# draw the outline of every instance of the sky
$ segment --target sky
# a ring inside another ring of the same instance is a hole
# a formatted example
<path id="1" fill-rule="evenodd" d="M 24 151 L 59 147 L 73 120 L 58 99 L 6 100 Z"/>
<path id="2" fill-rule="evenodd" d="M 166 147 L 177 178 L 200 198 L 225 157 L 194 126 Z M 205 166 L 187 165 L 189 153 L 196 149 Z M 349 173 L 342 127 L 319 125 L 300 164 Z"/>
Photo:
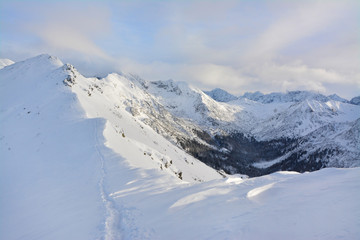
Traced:
<path id="1" fill-rule="evenodd" d="M 268 92 L 284 92 L 294 90 L 310 90 L 329 95 L 335 93 L 348 99 L 360 95 L 360 1 L 352 0 L 229 0 L 188 1 L 184 0 L 102 1 L 68 0 L 30 1 L 0 0 L 0 57 L 18 61 L 44 53 L 59 57 L 63 62 L 72 63 L 84 76 L 103 76 L 112 72 L 128 72 L 136 74 L 147 80 L 168 80 L 183 81 L 207 91 L 218 87 L 236 95 L 254 91 Z"/>

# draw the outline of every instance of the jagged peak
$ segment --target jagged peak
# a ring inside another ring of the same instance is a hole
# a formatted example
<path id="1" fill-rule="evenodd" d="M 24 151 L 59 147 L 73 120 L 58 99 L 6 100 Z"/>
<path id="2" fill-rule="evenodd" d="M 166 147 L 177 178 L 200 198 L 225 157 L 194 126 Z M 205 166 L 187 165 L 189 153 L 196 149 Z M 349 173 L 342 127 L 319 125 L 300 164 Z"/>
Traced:
<path id="1" fill-rule="evenodd" d="M 63 65 L 62 68 L 63 70 L 68 72 L 72 74 L 73 75 L 81 75 L 79 72 L 72 64 L 67 63 Z"/>
<path id="2" fill-rule="evenodd" d="M 52 56 L 48 54 L 42 54 L 37 56 L 26 59 L 22 61 L 17 62 L 11 65 L 14 71 L 26 71 L 27 69 L 31 69 L 34 71 L 42 72 L 43 71 L 54 70 L 63 66 L 64 65 L 60 59 L 54 56 Z"/>
<path id="3" fill-rule="evenodd" d="M 297 90 L 299 91 L 289 91 L 285 93 L 280 92 L 276 92 L 267 94 L 263 94 L 260 92 L 250 93 L 248 92 L 239 98 L 246 98 L 251 100 L 260 102 L 265 104 L 269 103 L 286 102 L 299 102 L 312 99 L 322 102 L 326 102 L 330 100 L 340 101 L 343 102 L 347 100 L 340 98 L 341 97 L 337 98 L 339 96 L 328 97 L 320 93 L 319 93 L 312 91 L 303 91 Z"/>
<path id="4" fill-rule="evenodd" d="M 189 88 L 189 84 L 187 82 L 181 81 L 176 81 L 172 79 L 167 79 L 169 80 L 164 80 L 152 81 L 151 83 L 155 85 L 160 85 L 165 86 L 165 85 L 173 87 L 184 87 Z"/>
<path id="5" fill-rule="evenodd" d="M 133 73 L 127 73 L 129 74 L 120 73 L 124 76 L 135 84 L 136 84 L 141 87 L 147 89 L 149 84 L 148 81 L 145 80 L 138 75 Z"/>
<path id="6" fill-rule="evenodd" d="M 24 61 L 29 62 L 29 61 L 33 62 L 37 62 L 38 61 L 42 63 L 47 62 L 49 62 L 53 64 L 54 65 L 58 65 L 56 66 L 60 67 L 65 64 L 63 64 L 63 63 L 58 57 L 47 54 L 41 54 L 39 55 L 28 59 Z"/>
<path id="7" fill-rule="evenodd" d="M 190 94 L 191 93 L 200 92 L 198 90 L 191 87 L 190 87 L 188 83 L 181 81 L 174 81 L 173 79 L 169 79 L 167 80 L 162 80 L 154 81 L 150 82 L 151 85 L 156 87 L 158 89 L 163 89 L 170 93 L 174 93 L 177 95 L 181 95 L 184 93 Z"/>
<path id="8" fill-rule="evenodd" d="M 210 91 L 204 91 L 205 95 L 206 94 L 215 100 L 219 102 L 227 102 L 232 101 L 238 99 L 238 98 L 224 90 L 220 88 L 216 88 Z"/>
<path id="9" fill-rule="evenodd" d="M 62 68 L 68 75 L 63 81 L 63 83 L 67 86 L 72 87 L 75 83 L 76 85 L 76 78 L 81 75 L 74 66 L 68 63 L 67 63 L 63 65 Z"/>
<path id="10" fill-rule="evenodd" d="M 328 98 L 332 100 L 341 102 L 345 103 L 349 103 L 349 101 L 341 97 L 336 94 L 331 94 L 333 95 L 329 95 Z"/>

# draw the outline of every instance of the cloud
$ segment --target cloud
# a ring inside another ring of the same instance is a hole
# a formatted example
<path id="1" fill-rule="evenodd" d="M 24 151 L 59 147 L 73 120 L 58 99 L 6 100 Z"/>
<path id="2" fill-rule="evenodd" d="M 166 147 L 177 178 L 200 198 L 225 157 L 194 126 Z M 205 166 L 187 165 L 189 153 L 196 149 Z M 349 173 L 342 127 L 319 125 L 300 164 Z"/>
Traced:
<path id="1" fill-rule="evenodd" d="M 61 3 L 57 2 L 41 2 L 41 4 L 37 2 L 30 3 L 26 2 L 16 2 L 9 6 L 17 11 L 13 14 L 19 18 L 14 21 L 15 28 L 21 31 L 22 35 L 29 39 L 29 36 L 36 40 L 36 50 L 42 49 L 43 51 L 47 51 L 53 54 L 65 57 L 68 56 L 82 55 L 86 57 L 99 57 L 105 59 L 109 59 L 108 55 L 103 49 L 99 47 L 96 41 L 102 39 L 102 36 L 106 36 L 111 30 L 111 23 L 110 19 L 111 13 L 107 7 L 94 2 L 85 4 L 80 2 L 75 3 L 65 2 Z M 29 21 L 20 21 L 24 19 L 29 19 Z"/>
<path id="2" fill-rule="evenodd" d="M 334 71 L 321 68 L 313 68 L 308 66 L 300 61 L 296 61 L 285 64 L 277 64 L 273 62 L 269 62 L 257 65 L 251 65 L 240 67 L 233 67 L 225 65 L 207 64 L 178 64 L 162 62 L 154 62 L 147 64 L 143 64 L 129 60 L 123 60 L 119 63 L 122 69 L 127 72 L 135 72 L 147 80 L 164 80 L 172 78 L 178 81 L 185 81 L 204 90 L 209 90 L 218 87 L 222 88 L 236 95 L 240 95 L 247 91 L 261 91 L 265 93 L 295 90 L 306 90 L 317 91 L 326 94 L 338 93 L 345 97 L 350 98 L 358 94 L 360 87 L 360 74 L 355 74 L 345 75 Z"/>
<path id="3" fill-rule="evenodd" d="M 5 4 L 0 16 L 3 22 L 12 22 L 3 32 L 4 40 L 1 52 L 32 51 L 33 55 L 45 52 L 56 55 L 64 60 L 73 64 L 86 75 L 103 75 L 108 72 L 121 71 L 137 73 L 145 79 L 154 80 L 174 78 L 174 80 L 185 81 L 204 89 L 221 87 L 235 94 L 258 90 L 265 92 L 301 89 L 320 91 L 327 93 L 337 92 L 349 97 L 359 91 L 360 60 L 358 56 L 359 46 L 359 32 L 357 2 L 344 0 L 321 1 L 286 1 L 278 0 L 272 1 L 261 0 L 257 1 L 115 1 L 68 2 L 62 3 L 54 1 L 47 3 L 42 2 L 14 4 Z"/>
<path id="4" fill-rule="evenodd" d="M 296 45 L 300 41 L 310 37 L 314 37 L 331 29 L 342 16 L 347 13 L 349 6 L 339 1 L 308 1 L 298 2 L 294 1 L 286 7 L 285 13 L 277 12 L 281 17 L 271 23 L 265 31 L 257 38 L 252 47 L 247 53 L 247 57 L 273 57 L 279 54 L 281 50 L 286 48 L 290 45 Z"/>
<path id="5" fill-rule="evenodd" d="M 41 1 L 25 2 L 15 2 L 5 3 L 2 10 L 4 21 L 12 24 L 5 27 L 4 40 L 2 46 L 2 55 L 7 54 L 13 54 L 16 60 L 34 56 L 42 53 L 46 53 L 60 57 L 65 62 L 69 62 L 75 65 L 80 71 L 86 75 L 104 75 L 106 71 L 114 71 L 115 60 L 103 45 L 112 33 L 112 23 L 111 19 L 112 13 L 109 6 L 96 2 L 63 2 L 53 1 L 45 2 Z"/>

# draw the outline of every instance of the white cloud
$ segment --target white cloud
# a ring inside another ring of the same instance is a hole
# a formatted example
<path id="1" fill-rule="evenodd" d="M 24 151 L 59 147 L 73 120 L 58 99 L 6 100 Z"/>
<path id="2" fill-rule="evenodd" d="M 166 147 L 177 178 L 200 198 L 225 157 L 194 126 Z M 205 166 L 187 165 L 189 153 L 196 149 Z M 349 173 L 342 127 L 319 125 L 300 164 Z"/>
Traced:
<path id="1" fill-rule="evenodd" d="M 67 4 L 53 3 L 45 3 L 37 8 L 31 10 L 35 20 L 25 24 L 25 28 L 33 34 L 40 38 L 45 45 L 44 48 L 47 48 L 56 54 L 64 55 L 64 51 L 71 55 L 80 54 L 90 57 L 99 57 L 105 59 L 109 59 L 108 54 L 95 43 L 96 39 L 101 39 L 101 36 L 109 33 L 111 29 L 110 13 L 109 9 L 101 5 L 95 4 L 86 5 L 84 4 Z"/>
<path id="2" fill-rule="evenodd" d="M 284 15 L 270 24 L 266 31 L 264 31 L 254 43 L 252 47 L 247 53 L 247 57 L 273 57 L 279 54 L 282 49 L 286 48 L 300 40 L 320 33 L 327 30 L 330 27 L 347 12 L 348 6 L 340 1 L 305 1 L 301 2 L 293 1 L 288 7 L 292 10 L 286 9 Z M 282 15 L 281 10 L 278 11 L 279 15 Z"/>
<path id="3" fill-rule="evenodd" d="M 222 88 L 234 94 L 238 95 L 248 91 L 260 91 L 267 93 L 276 91 L 307 90 L 318 91 L 325 94 L 337 93 L 349 98 L 356 95 L 360 88 L 360 75 L 343 75 L 334 71 L 320 68 L 312 68 L 298 61 L 282 65 L 271 62 L 262 64 L 236 68 L 224 65 L 206 64 L 174 64 L 162 62 L 155 62 L 148 64 L 142 64 L 128 60 L 122 60 L 119 64 L 124 71 L 131 72 L 135 72 L 146 79 L 151 80 L 163 80 L 171 78 L 178 81 L 185 81 L 193 85 L 201 88 L 207 90 L 217 87 Z"/>
<path id="4" fill-rule="evenodd" d="M 7 41 L 5 46 L 12 46 L 12 50 L 29 48 L 38 53 L 48 52 L 74 64 L 87 75 L 121 70 L 138 74 L 146 79 L 155 80 L 172 78 L 181 81 L 187 81 L 196 86 L 206 89 L 221 87 L 235 94 L 258 90 L 265 92 L 301 89 L 320 91 L 326 93 L 338 92 L 347 98 L 360 93 L 360 60 L 358 56 L 359 46 L 359 26 L 356 22 L 358 15 L 356 8 L 359 4 L 354 1 L 341 0 L 323 1 L 265 1 L 194 1 L 144 2 L 140 1 L 111 3 L 107 2 L 77 2 L 69 4 L 51 3 L 23 4 L 22 11 L 28 15 L 31 21 L 25 22 L 19 20 L 17 24 L 26 27 L 27 33 L 41 40 L 36 43 L 18 46 Z M 17 29 L 14 23 L 11 28 Z"/>

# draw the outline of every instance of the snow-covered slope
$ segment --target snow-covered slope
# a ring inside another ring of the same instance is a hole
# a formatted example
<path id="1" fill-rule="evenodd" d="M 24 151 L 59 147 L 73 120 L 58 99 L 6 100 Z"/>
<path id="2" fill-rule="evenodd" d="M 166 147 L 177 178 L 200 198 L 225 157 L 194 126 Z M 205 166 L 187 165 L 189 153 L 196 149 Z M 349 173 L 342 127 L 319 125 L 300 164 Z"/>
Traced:
<path id="1" fill-rule="evenodd" d="M 143 180 L 130 184 L 124 189 L 112 193 L 116 203 L 124 201 L 126 207 L 121 213 L 128 218 L 124 222 L 130 225 L 129 231 L 125 231 L 124 239 L 240 239 L 327 239 L 357 239 L 360 233 L 358 220 L 360 215 L 359 205 L 360 195 L 358 190 L 360 174 L 359 168 L 354 169 L 326 169 L 312 173 L 299 174 L 294 172 L 279 172 L 266 176 L 244 180 L 236 176 L 194 185 L 183 185 L 168 189 L 143 186 Z"/>
<path id="2" fill-rule="evenodd" d="M 161 124 L 167 124 L 166 116 L 170 113 L 158 111 L 159 106 L 152 97 L 141 88 L 125 77 L 117 74 L 110 74 L 105 78 L 100 80 L 96 78 L 88 79 L 79 74 L 72 66 L 67 66 L 74 74 L 73 78 L 75 82 L 71 85 L 72 91 L 76 93 L 82 106 L 85 110 L 89 118 L 101 117 L 107 120 L 104 136 L 107 140 L 106 145 L 113 149 L 127 159 L 130 159 L 129 164 L 135 167 L 154 169 L 167 172 L 186 181 L 201 181 L 221 178 L 221 175 L 198 160 L 187 154 L 144 123 L 148 118 L 160 118 Z M 138 114 L 136 113 L 142 108 L 151 108 L 143 112 Z"/>
<path id="3" fill-rule="evenodd" d="M 261 115 L 263 104 L 244 99 L 230 104 L 216 102 L 201 91 L 182 83 L 168 82 L 147 82 L 133 75 L 121 74 L 111 74 L 102 79 L 83 77 L 74 67 L 48 55 L 40 56 L 16 63 L 0 70 L 0 209 L 0 239 L 228 239 L 337 239 L 356 239 L 360 234 L 359 229 L 360 169 L 326 169 L 312 173 L 278 172 L 270 175 L 249 179 L 242 175 L 221 175 L 185 152 L 180 146 L 185 146 L 185 140 L 195 140 L 211 149 L 214 154 L 218 154 L 211 132 L 228 134 L 237 119 Z M 340 139 L 350 140 L 359 136 L 359 120 L 343 123 L 340 116 L 328 129 L 318 129 L 311 133 L 318 135 L 327 132 L 320 140 L 326 142 L 329 136 L 336 136 L 334 144 L 342 144 L 349 149 L 356 148 L 360 142 L 345 142 Z M 277 111 L 286 111 L 292 103 L 285 103 L 276 107 Z M 357 111 L 341 103 L 338 112 Z M 313 107 L 328 116 L 330 112 L 323 104 L 317 108 Z M 183 93 L 189 105 L 183 106 Z M 262 120 L 272 115 L 270 109 Z M 304 140 L 301 144 L 308 145 L 315 144 Z M 219 152 L 228 153 L 229 149 L 224 148 Z M 200 158 L 204 153 L 198 152 Z"/>
<path id="4" fill-rule="evenodd" d="M 242 96 L 239 98 L 244 98 L 263 103 L 267 104 L 268 103 L 291 102 L 300 102 L 306 100 L 314 100 L 322 102 L 325 102 L 331 100 L 346 102 L 346 100 L 334 94 L 327 97 L 319 93 L 317 93 L 309 91 L 290 91 L 286 93 L 274 92 L 276 93 L 263 94 L 260 92 L 250 93 L 246 93 Z"/>
<path id="5" fill-rule="evenodd" d="M 217 88 L 210 91 L 204 91 L 204 93 L 205 93 L 215 100 L 219 102 L 227 102 L 232 101 L 237 99 L 238 98 L 222 89 L 218 88 Z"/>
<path id="6" fill-rule="evenodd" d="M 350 100 L 350 104 L 351 103 L 355 105 L 360 105 L 360 96 L 358 96 L 353 98 Z"/>
<path id="7" fill-rule="evenodd" d="M 8 59 L 0 59 L 0 69 L 1 69 L 5 67 L 14 63 L 12 60 Z"/>
<path id="8" fill-rule="evenodd" d="M 49 56 L 44 55 L 18 63 L 0 70 L 0 89 L 1 153 L 0 168 L 1 210 L 0 239 L 93 239 L 102 237 L 101 231 L 105 218 L 103 205 L 99 190 L 99 182 L 101 178 L 101 164 L 96 151 L 96 136 L 101 136 L 104 121 L 100 119 L 87 119 L 83 117 L 85 113 L 76 99 L 76 95 L 64 87 L 62 82 L 66 75 L 60 60 Z"/>
<path id="9" fill-rule="evenodd" d="M 148 82 L 147 91 L 159 101 L 171 114 L 179 119 L 185 119 L 202 130 L 195 139 L 191 134 L 184 138 L 176 139 L 185 150 L 215 168 L 224 170 L 231 173 L 243 173 L 253 176 L 280 170 L 312 171 L 325 167 L 339 167 L 360 166 L 360 148 L 350 148 L 340 142 L 349 142 L 353 144 L 359 141 L 360 136 L 354 134 L 348 135 L 344 132 L 359 119 L 360 113 L 359 107 L 335 95 L 327 97 L 317 93 L 302 91 L 295 91 L 286 93 L 275 93 L 264 95 L 259 92 L 245 94 L 248 98 L 243 97 L 226 103 L 216 101 L 205 94 L 200 90 L 183 83 L 179 83 L 172 81 Z M 268 162 L 269 169 L 256 169 L 252 167 L 264 162 Z M 335 130 L 318 134 L 314 134 L 322 129 L 332 129 L 336 126 Z M 312 144 L 302 145 L 304 141 Z M 301 159 L 301 164 L 295 164 Z M 273 166 L 269 163 L 279 163 Z M 349 130 L 355 132 L 356 128 Z"/>
<path id="10" fill-rule="evenodd" d="M 341 97 L 336 94 L 331 94 L 333 95 L 329 95 L 328 97 L 331 101 L 332 100 L 345 103 L 347 103 L 351 102 Z"/>
<path id="11" fill-rule="evenodd" d="M 184 180 L 205 180 L 206 173 L 201 176 L 190 170 L 195 160 L 187 160 L 195 157 L 213 168 L 230 173 L 238 173 L 256 176 L 280 170 L 312 171 L 325 167 L 339 167 L 360 166 L 360 148 L 347 147 L 343 142 L 351 143 L 351 146 L 359 141 L 360 136 L 353 134 L 346 134 L 347 131 L 356 131 L 355 123 L 360 117 L 360 107 L 334 95 L 327 97 L 318 93 L 303 91 L 294 91 L 286 93 L 273 93 L 265 95 L 259 92 L 245 94 L 241 98 L 226 102 L 219 102 L 199 89 L 193 87 L 184 82 L 176 82 L 172 80 L 151 82 L 146 81 L 135 75 L 127 74 L 111 74 L 102 79 L 94 78 L 86 79 L 69 64 L 66 68 L 69 74 L 65 82 L 79 98 L 83 106 L 91 117 L 101 117 L 108 120 L 107 126 L 141 144 L 151 147 L 157 153 L 152 166 L 158 168 L 169 165 L 164 155 L 168 155 L 158 140 L 144 140 L 160 138 L 174 149 L 180 147 L 191 155 L 172 156 L 173 166 L 167 170 L 175 175 L 185 171 Z M 226 98 L 230 96 L 223 90 L 216 90 L 211 93 L 219 93 L 220 97 Z M 139 153 L 143 155 L 147 147 L 141 147 Z M 140 133 L 147 133 L 148 137 L 138 137 Z M 316 134 L 323 129 L 335 129 Z M 138 148 L 136 144 L 129 144 Z"/>
<path id="12" fill-rule="evenodd" d="M 185 119 L 200 126 L 206 126 L 210 128 L 213 126 L 217 126 L 221 123 L 223 125 L 234 122 L 236 110 L 239 108 L 217 102 L 199 89 L 190 86 L 184 82 L 175 82 L 171 80 L 166 81 L 148 82 L 146 87 L 148 92 L 173 115 L 179 118 Z"/>
<path id="13" fill-rule="evenodd" d="M 118 169 L 113 175 L 123 174 L 122 181 L 128 180 L 124 175 L 129 174 L 133 181 L 148 176 L 155 179 L 160 177 L 163 182 L 176 185 L 185 182 L 198 182 L 223 178 L 220 174 L 173 145 L 151 129 L 134 118 L 123 103 L 131 96 L 119 97 L 123 94 L 140 94 L 141 90 L 134 92 L 134 85 L 117 75 L 111 75 L 102 80 L 101 88 L 97 79 L 86 79 L 69 64 L 64 65 L 58 58 L 47 55 L 41 55 L 34 58 L 19 62 L 1 70 L 0 74 L 1 122 L 1 164 L 0 168 L 1 200 L 1 239 L 97 239 L 101 238 L 118 239 L 120 230 L 113 226 L 118 220 L 118 211 L 113 209 L 112 201 L 105 190 L 108 183 L 111 188 L 111 175 L 106 173 Z M 121 172 L 117 167 L 106 169 L 107 160 L 110 165 L 113 158 L 115 165 L 122 164 Z M 102 98 L 102 88 L 113 92 Z M 123 187 L 119 182 L 115 182 L 115 187 Z"/>

